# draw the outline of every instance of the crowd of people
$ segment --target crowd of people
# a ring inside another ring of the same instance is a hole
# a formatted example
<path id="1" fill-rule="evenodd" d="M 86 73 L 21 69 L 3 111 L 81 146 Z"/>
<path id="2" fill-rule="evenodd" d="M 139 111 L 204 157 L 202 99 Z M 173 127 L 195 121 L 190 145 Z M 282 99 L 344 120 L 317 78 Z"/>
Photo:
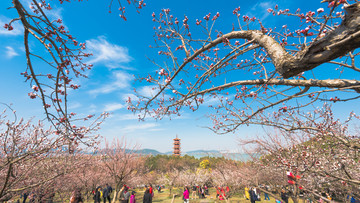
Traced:
<path id="1" fill-rule="evenodd" d="M 124 185 L 123 185 L 122 189 L 121 187 L 119 198 L 121 203 L 136 203 L 136 191 L 129 191 L 130 188 L 128 186 Z M 145 185 L 145 190 L 143 198 L 143 203 L 152 203 L 152 199 L 154 196 L 154 191 L 152 186 L 151 184 L 148 186 Z M 159 193 L 162 190 L 158 188 Z M 99 203 L 101 202 L 96 202 L 95 200 L 95 203 Z M 110 200 L 109 203 L 111 203 Z M 105 201 L 103 202 L 105 203 Z"/>
<path id="2" fill-rule="evenodd" d="M 93 192 L 92 190 L 93 198 L 95 203 L 100 203 L 102 200 L 105 203 L 106 203 L 107 200 L 110 203 L 111 203 L 111 200 L 110 196 L 113 190 L 111 186 L 107 184 L 106 184 L 103 189 L 101 186 L 98 186 Z M 75 201 L 77 202 L 69 202 L 72 203 L 79 203 L 79 201 Z M 80 202 L 82 202 L 81 200 Z"/>
<path id="3" fill-rule="evenodd" d="M 330 191 L 326 192 L 325 191 L 320 193 L 322 195 L 319 195 L 314 198 L 310 198 L 309 194 L 304 192 L 305 191 L 300 191 L 299 196 L 301 198 L 307 203 L 314 203 L 313 199 L 316 199 L 315 203 L 316 202 L 321 202 L 319 203 L 328 202 L 332 202 L 330 201 L 334 199 L 333 198 Z M 250 187 L 245 187 L 245 198 L 251 202 L 251 203 L 255 203 L 257 201 L 261 201 L 261 192 L 259 188 L 259 187 Z M 279 196 L 275 196 L 275 202 L 278 203 L 288 203 L 292 192 L 283 188 L 280 193 Z M 268 186 L 259 186 L 264 189 L 264 200 L 266 201 L 270 201 L 270 199 L 269 194 L 265 191 L 271 191 L 270 187 Z M 360 203 L 360 200 L 355 199 L 352 195 L 347 195 L 347 198 L 348 202 L 353 203 Z M 273 192 L 273 194 L 278 194 L 275 192 Z"/>
<path id="4" fill-rule="evenodd" d="M 246 199 L 253 203 L 257 201 L 261 201 L 261 191 L 264 191 L 264 201 L 270 201 L 269 193 L 274 198 L 276 203 L 288 203 L 292 192 L 283 188 L 279 194 L 276 192 L 271 192 L 271 188 L 268 186 L 262 186 L 258 187 L 245 187 L 244 195 Z M 191 187 L 185 185 L 182 195 L 183 203 L 189 203 L 190 199 L 190 192 L 191 194 L 191 199 L 203 199 L 210 195 L 207 185 L 200 186 L 198 185 L 194 185 Z M 23 199 L 22 203 L 26 203 L 27 199 L 29 203 L 41 202 L 48 203 L 54 203 L 53 199 L 56 193 L 45 191 L 34 191 L 32 192 L 26 192 L 22 193 L 21 198 Z M 93 196 L 94 203 L 111 203 L 111 199 L 110 197 L 113 192 L 113 188 L 108 183 L 103 187 L 99 186 L 87 195 Z M 136 198 L 136 190 L 130 191 L 131 188 L 124 184 L 117 196 L 121 203 L 137 203 L 136 199 L 140 199 L 142 197 Z M 216 186 L 216 200 L 226 200 L 231 197 L 230 188 L 227 186 Z M 142 203 L 153 203 L 154 191 L 153 186 L 150 184 L 145 186 L 145 191 L 142 199 Z M 84 201 L 80 189 L 74 189 L 70 198 L 70 203 L 83 203 Z M 329 192 L 325 192 L 320 195 L 319 202 L 325 202 L 324 197 L 328 200 L 332 200 L 331 193 Z M 348 194 L 348 201 L 352 203 L 360 203 L 360 201 L 356 199 L 352 196 Z M 162 188 L 160 185 L 154 187 L 160 194 L 162 189 Z M 312 198 L 303 198 L 307 202 L 312 203 Z M 308 195 L 301 193 L 300 196 L 306 197 Z M 16 201 L 20 203 L 20 198 Z M 41 195 L 46 193 L 49 195 Z M 175 194 L 173 198 L 175 198 Z"/>
<path id="5" fill-rule="evenodd" d="M 19 202 L 25 203 L 28 201 L 29 203 L 42 202 L 51 203 L 55 202 L 53 200 L 55 196 L 55 192 L 52 190 L 46 190 L 48 191 L 42 190 L 33 190 L 35 191 L 27 192 L 29 191 L 25 191 L 20 195 L 20 199 L 22 199 L 22 201 L 19 200 L 16 202 L 21 203 Z"/>
<path id="6" fill-rule="evenodd" d="M 209 189 L 207 185 L 200 186 L 198 185 L 194 185 L 193 184 L 192 189 L 191 199 L 195 199 L 200 198 L 198 199 L 203 199 L 210 195 L 209 193 Z M 216 199 L 219 200 L 225 200 L 229 198 L 230 198 L 230 188 L 227 186 L 217 186 L 219 187 L 215 187 L 216 191 Z M 183 198 L 185 203 L 189 201 L 188 200 L 190 196 L 190 190 L 188 186 L 187 185 L 184 189 Z"/>
<path id="7" fill-rule="evenodd" d="M 201 186 L 197 185 L 193 185 L 192 187 L 192 191 L 191 198 L 193 199 L 197 199 L 197 197 L 200 199 L 206 198 L 207 195 L 209 195 L 209 191 L 207 186 L 205 185 Z"/>
<path id="8" fill-rule="evenodd" d="M 107 203 L 105 202 L 111 203 L 111 198 L 110 198 L 112 191 L 113 193 L 113 189 L 110 185 L 106 184 L 104 187 L 100 186 L 99 186 L 94 190 L 91 193 L 93 196 L 94 203 L 102 203 L 100 202 Z M 119 198 L 120 202 L 123 203 L 136 203 L 136 192 L 134 191 L 129 191 L 129 187 L 125 185 L 124 184 L 120 191 Z M 150 187 L 144 186 L 146 187 L 145 192 L 143 198 L 143 203 L 152 203 L 152 199 L 154 195 L 152 185 L 148 186 Z M 76 189 L 75 189 L 70 198 L 70 203 L 82 203 L 84 202 L 82 197 L 81 194 L 80 190 Z"/>

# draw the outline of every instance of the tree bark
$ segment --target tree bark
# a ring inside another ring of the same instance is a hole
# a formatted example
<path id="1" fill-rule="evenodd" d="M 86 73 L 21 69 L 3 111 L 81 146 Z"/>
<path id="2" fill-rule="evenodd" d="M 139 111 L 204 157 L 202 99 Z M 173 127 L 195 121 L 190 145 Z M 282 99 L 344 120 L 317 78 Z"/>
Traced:
<path id="1" fill-rule="evenodd" d="M 277 72 L 285 78 L 289 78 L 298 74 L 305 71 L 310 70 L 326 62 L 328 62 L 342 56 L 351 51 L 352 51 L 360 46 L 360 2 L 344 7 L 346 13 L 344 19 L 340 25 L 335 30 L 331 31 L 328 35 L 313 43 L 302 51 L 297 54 L 293 57 L 289 59 L 284 60 L 280 65 L 276 67 Z"/>
<path id="2" fill-rule="evenodd" d="M 360 47 L 360 2 L 345 7 L 346 14 L 341 24 L 334 30 L 324 37 L 312 43 L 309 47 L 305 47 L 303 50 L 298 52 L 295 56 L 291 55 L 273 38 L 265 34 L 258 30 L 250 30 L 234 31 L 224 35 L 216 39 L 197 51 L 184 62 L 180 69 L 200 54 L 209 49 L 223 42 L 223 39 L 243 39 L 252 40 L 266 50 L 270 57 L 278 73 L 285 78 L 291 77 L 305 71 L 311 70 L 320 65 L 340 57 L 353 50 Z"/>

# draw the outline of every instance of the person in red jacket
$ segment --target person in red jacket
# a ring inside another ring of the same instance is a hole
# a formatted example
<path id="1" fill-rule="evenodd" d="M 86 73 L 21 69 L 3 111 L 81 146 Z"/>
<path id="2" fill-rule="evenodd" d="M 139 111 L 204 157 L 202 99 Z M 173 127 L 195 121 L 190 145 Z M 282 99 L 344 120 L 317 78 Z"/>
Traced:
<path id="1" fill-rule="evenodd" d="M 154 195 L 153 188 L 152 189 L 152 184 L 149 184 L 149 192 L 153 198 Z"/>

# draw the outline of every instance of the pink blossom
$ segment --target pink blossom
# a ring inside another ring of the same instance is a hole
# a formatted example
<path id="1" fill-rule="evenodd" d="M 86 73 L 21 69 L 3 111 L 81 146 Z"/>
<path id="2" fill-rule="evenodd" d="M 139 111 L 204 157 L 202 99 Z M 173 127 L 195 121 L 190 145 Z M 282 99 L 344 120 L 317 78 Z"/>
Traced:
<path id="1" fill-rule="evenodd" d="M 316 12 L 320 13 L 324 12 L 324 9 L 322 8 L 320 8 L 316 10 L 318 11 Z"/>
<path id="2" fill-rule="evenodd" d="M 38 91 L 39 89 L 39 87 L 35 85 L 33 85 L 32 88 L 34 91 Z"/>
<path id="3" fill-rule="evenodd" d="M 31 99 L 35 99 L 37 95 L 38 94 L 32 93 L 28 93 L 28 94 Z"/>
<path id="4" fill-rule="evenodd" d="M 168 76 L 165 81 L 165 83 L 169 83 L 171 80 L 170 76 L 169 78 Z"/>

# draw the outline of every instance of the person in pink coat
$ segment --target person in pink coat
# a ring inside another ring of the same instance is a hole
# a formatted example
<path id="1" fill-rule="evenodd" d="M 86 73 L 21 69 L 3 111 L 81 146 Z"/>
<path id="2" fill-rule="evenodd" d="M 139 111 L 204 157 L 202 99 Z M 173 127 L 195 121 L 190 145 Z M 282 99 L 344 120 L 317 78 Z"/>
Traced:
<path id="1" fill-rule="evenodd" d="M 189 203 L 189 191 L 188 187 L 185 187 L 184 190 L 183 195 L 184 203 Z"/>
<path id="2" fill-rule="evenodd" d="M 135 194 L 137 192 L 133 191 L 132 192 L 130 198 L 130 203 L 136 203 L 136 199 Z"/>

